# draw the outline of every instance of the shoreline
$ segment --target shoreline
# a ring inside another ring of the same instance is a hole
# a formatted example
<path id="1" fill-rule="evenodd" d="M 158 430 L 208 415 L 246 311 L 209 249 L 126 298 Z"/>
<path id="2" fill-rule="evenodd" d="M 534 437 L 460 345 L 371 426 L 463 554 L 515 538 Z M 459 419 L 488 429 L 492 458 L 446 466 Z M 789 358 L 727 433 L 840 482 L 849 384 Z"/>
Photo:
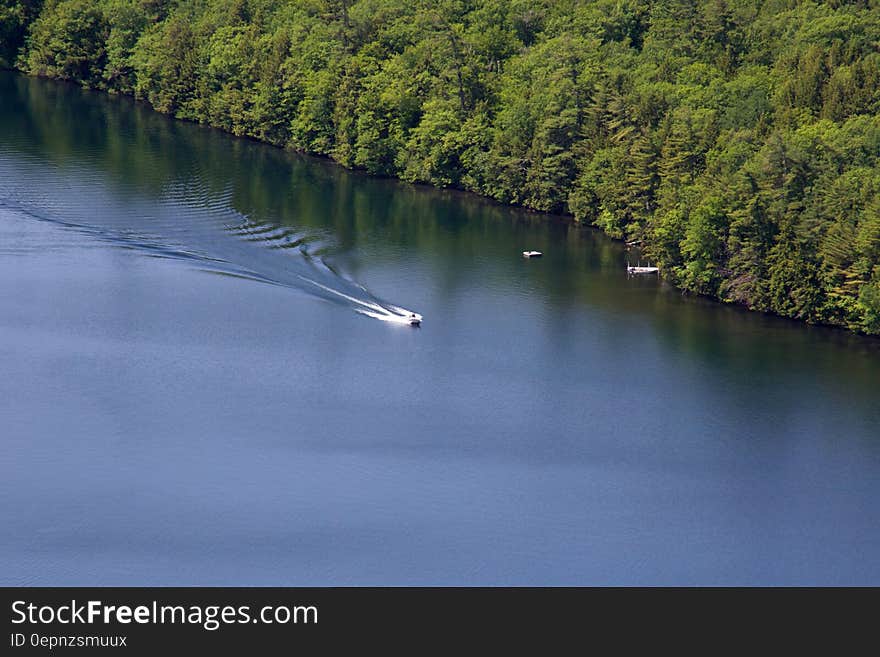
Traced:
<path id="1" fill-rule="evenodd" d="M 544 220 L 557 221 L 598 233 L 616 243 L 626 245 L 626 238 L 616 237 L 608 233 L 599 226 L 582 222 L 576 219 L 573 213 L 559 213 L 540 210 L 521 205 L 506 203 L 476 191 L 453 186 L 441 187 L 425 182 L 408 181 L 396 176 L 371 173 L 362 167 L 349 167 L 325 153 L 311 152 L 273 143 L 252 135 L 238 134 L 207 122 L 203 122 L 161 111 L 155 108 L 149 101 L 121 91 L 85 85 L 75 80 L 28 73 L 18 68 L 0 67 L 0 71 L 32 79 L 71 86 L 85 92 L 98 94 L 106 98 L 124 99 L 147 110 L 172 120 L 217 132 L 226 136 L 269 147 L 281 152 L 316 160 L 325 165 L 343 170 L 349 174 L 376 181 L 385 181 L 431 192 L 477 199 L 494 207 L 507 209 Z M 880 345 L 880 336 L 853 329 L 843 325 L 824 322 L 811 322 L 788 316 L 769 310 L 753 309 L 742 303 L 727 301 L 717 296 L 693 292 L 673 283 L 664 275 L 662 266 L 658 273 L 659 279 L 685 296 L 701 300 L 740 312 L 744 312 L 782 319 L 802 326 L 832 331 L 867 339 Z"/>

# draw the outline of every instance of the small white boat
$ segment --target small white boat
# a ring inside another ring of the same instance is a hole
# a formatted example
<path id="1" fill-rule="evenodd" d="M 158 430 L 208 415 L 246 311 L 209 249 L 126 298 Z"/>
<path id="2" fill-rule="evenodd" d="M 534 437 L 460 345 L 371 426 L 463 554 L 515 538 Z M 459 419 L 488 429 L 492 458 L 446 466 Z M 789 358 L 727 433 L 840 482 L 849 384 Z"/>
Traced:
<path id="1" fill-rule="evenodd" d="M 406 321 L 411 325 L 414 326 L 419 326 L 422 320 L 422 315 L 415 313 L 411 313 L 406 317 Z"/>
<path id="2" fill-rule="evenodd" d="M 527 258 L 540 257 L 543 255 L 541 251 L 523 251 L 523 256 Z"/>
<path id="3" fill-rule="evenodd" d="M 650 266 L 627 266 L 627 274 L 650 274 L 659 272 L 659 268 Z"/>

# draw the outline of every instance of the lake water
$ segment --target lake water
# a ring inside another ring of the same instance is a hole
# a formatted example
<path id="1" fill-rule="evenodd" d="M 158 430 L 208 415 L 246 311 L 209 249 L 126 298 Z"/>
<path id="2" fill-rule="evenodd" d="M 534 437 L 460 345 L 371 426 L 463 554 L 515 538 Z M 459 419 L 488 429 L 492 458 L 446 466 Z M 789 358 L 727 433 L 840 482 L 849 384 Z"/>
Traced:
<path id="1" fill-rule="evenodd" d="M 53 83 L 0 73 L 0 560 L 0 585 L 713 584 L 880 584 L 880 341 L 790 322 L 684 296 L 653 278 L 627 279 L 623 246 L 564 219 L 506 209 L 474 197 L 368 178 L 325 163 L 165 118 L 132 102 Z M 421 329 L 397 323 L 397 307 L 425 315 Z M 526 261 L 523 249 L 542 249 L 544 258 Z"/>

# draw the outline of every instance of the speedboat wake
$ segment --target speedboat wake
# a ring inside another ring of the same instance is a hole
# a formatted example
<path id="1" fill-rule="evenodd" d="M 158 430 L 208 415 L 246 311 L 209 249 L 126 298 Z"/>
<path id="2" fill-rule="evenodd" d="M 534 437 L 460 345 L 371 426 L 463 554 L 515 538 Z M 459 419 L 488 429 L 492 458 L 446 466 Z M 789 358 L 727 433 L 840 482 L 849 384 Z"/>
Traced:
<path id="1" fill-rule="evenodd" d="M 205 270 L 287 287 L 348 307 L 367 317 L 397 324 L 418 326 L 422 318 L 419 314 L 381 300 L 360 285 L 336 271 L 327 261 L 327 254 L 333 250 L 333 234 L 326 231 L 285 226 L 269 221 L 255 221 L 232 206 L 231 194 L 208 186 L 196 178 L 165 185 L 159 194 L 138 193 L 130 189 L 121 190 L 102 172 L 81 163 L 67 171 L 48 169 L 39 159 L 0 149 L 0 207 L 7 207 L 29 216 L 88 234 L 97 239 L 155 256 L 193 261 Z"/>

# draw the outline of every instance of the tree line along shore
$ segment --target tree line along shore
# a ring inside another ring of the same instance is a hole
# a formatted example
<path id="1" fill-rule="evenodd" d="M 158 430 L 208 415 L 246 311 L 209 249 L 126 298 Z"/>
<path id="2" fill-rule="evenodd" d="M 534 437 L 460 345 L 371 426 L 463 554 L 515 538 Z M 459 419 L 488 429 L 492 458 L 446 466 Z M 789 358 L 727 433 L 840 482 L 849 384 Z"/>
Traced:
<path id="1" fill-rule="evenodd" d="M 425 0 L 0 0 L 0 65 L 142 99 L 160 112 L 300 151 L 327 156 L 345 166 L 415 182 L 468 190 L 510 205 L 568 214 L 617 238 L 641 242 L 642 253 L 682 290 L 809 322 L 880 335 L 880 0 L 818 2 L 794 0 Z"/>

